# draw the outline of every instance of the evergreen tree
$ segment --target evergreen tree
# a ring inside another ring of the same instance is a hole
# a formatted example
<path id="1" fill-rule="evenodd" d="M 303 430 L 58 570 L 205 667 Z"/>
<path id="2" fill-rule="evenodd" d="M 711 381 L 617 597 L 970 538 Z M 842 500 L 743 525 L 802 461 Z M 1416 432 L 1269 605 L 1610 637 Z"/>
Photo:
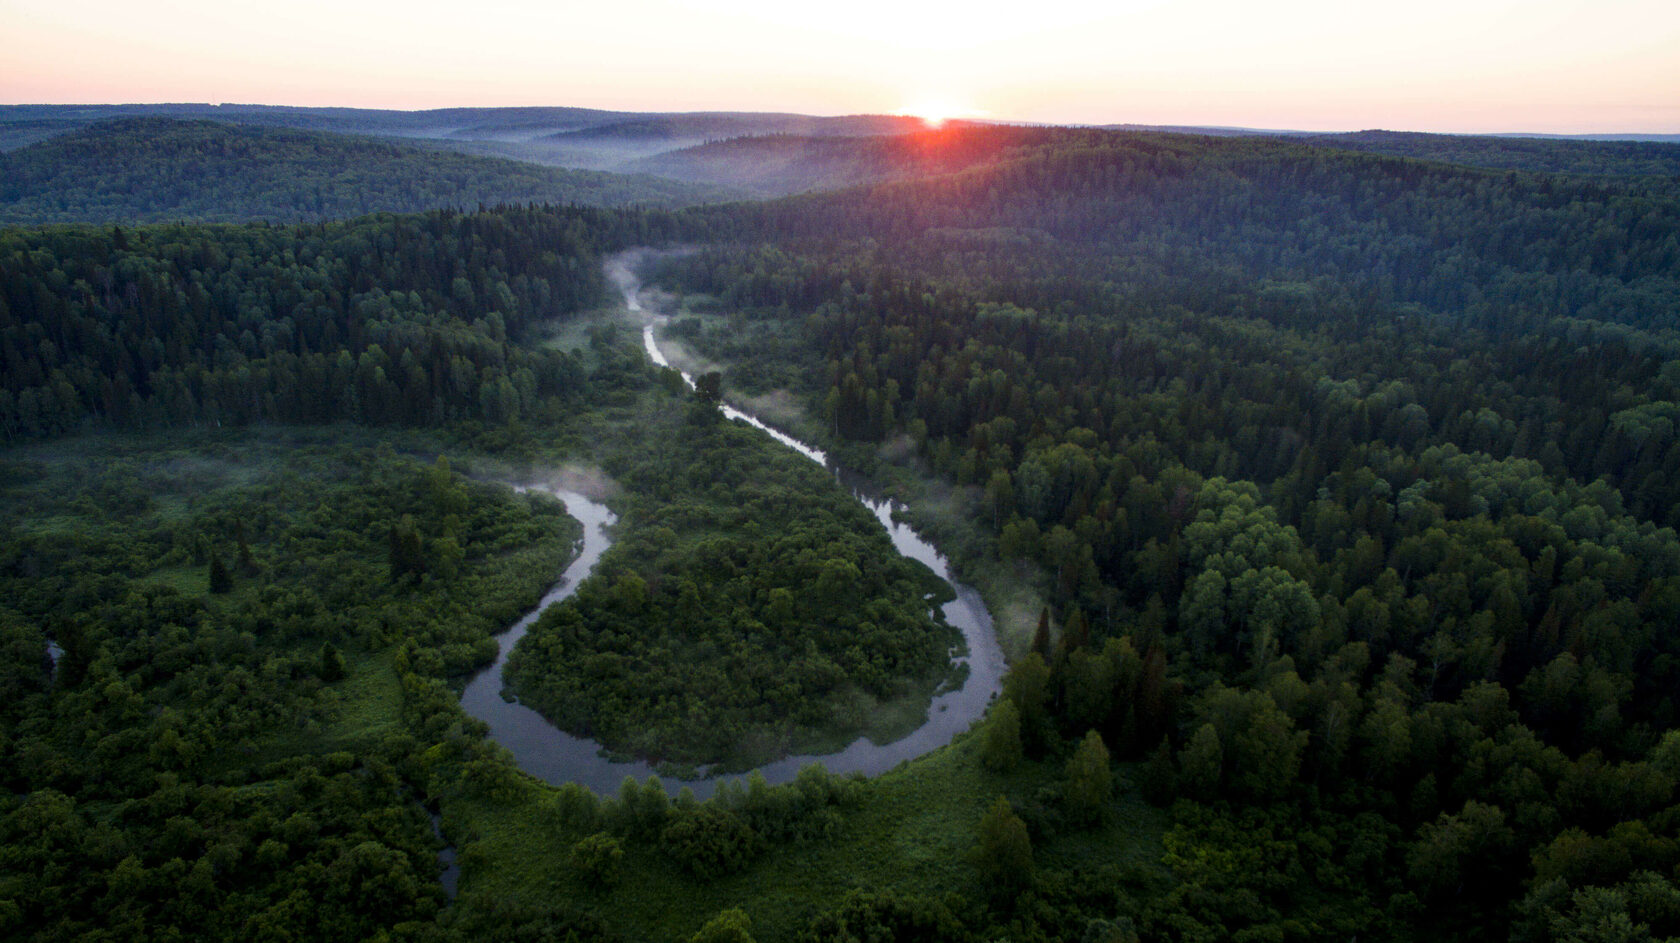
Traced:
<path id="1" fill-rule="evenodd" d="M 1183 792 L 1197 799 L 1210 800 L 1218 795 L 1222 777 L 1224 759 L 1223 750 L 1218 732 L 1211 722 L 1201 726 L 1181 753 L 1179 784 Z"/>
<path id="2" fill-rule="evenodd" d="M 243 519 L 239 519 L 236 526 L 236 535 L 238 547 L 238 570 L 241 575 L 247 578 L 255 577 L 260 571 L 252 553 L 247 536 L 245 523 Z"/>
<path id="3" fill-rule="evenodd" d="M 1163 737 L 1159 746 L 1151 755 L 1143 770 L 1140 785 L 1140 789 L 1145 800 L 1155 806 L 1165 806 L 1171 803 L 1177 789 L 1176 774 L 1172 749 L 1169 738 Z"/>
<path id="4" fill-rule="evenodd" d="M 219 553 L 211 550 L 208 577 L 209 592 L 213 594 L 224 594 L 230 592 L 232 588 L 232 578 L 228 568 Z"/>
<path id="5" fill-rule="evenodd" d="M 992 771 L 1007 772 L 1017 767 L 1022 758 L 1022 747 L 1020 727 L 1020 713 L 1013 700 L 1003 698 L 993 705 L 986 729 L 981 752 L 981 764 Z"/>
<path id="6" fill-rule="evenodd" d="M 1000 796 L 983 816 L 979 824 L 976 863 L 990 888 L 996 894 L 1009 895 L 1030 883 L 1033 875 L 1033 856 L 1030 838 L 1025 824 L 1015 813 L 1009 799 Z"/>
<path id="7" fill-rule="evenodd" d="M 329 641 L 323 645 L 320 654 L 320 677 L 325 681 L 331 682 L 343 679 L 347 674 L 347 667 L 345 659 L 341 651 Z"/>
<path id="8" fill-rule="evenodd" d="M 1051 662 L 1053 658 L 1049 612 L 1048 607 L 1042 607 L 1041 611 L 1031 644 L 1031 650 L 1039 655 L 1047 664 Z"/>

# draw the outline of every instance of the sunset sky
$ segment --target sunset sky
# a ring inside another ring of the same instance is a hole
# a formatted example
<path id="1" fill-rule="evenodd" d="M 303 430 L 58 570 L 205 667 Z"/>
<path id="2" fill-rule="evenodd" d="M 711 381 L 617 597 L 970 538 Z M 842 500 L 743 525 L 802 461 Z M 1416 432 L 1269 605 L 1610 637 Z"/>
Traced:
<path id="1" fill-rule="evenodd" d="M 525 0 L 360 2 L 309 0 L 251 6 L 220 0 L 0 0 L 0 101 L 11 103 L 225 102 L 406 108 L 470 105 L 566 105 L 633 110 L 774 110 L 821 114 L 944 111 L 996 119 L 1090 123 L 1160 123 L 1335 130 L 1379 127 L 1439 131 L 1680 132 L 1680 3 L 1675 0 L 1418 0 L 1404 5 L 1330 0 L 1168 2 L 1153 0 L 922 3 L 890 0 L 808 5 L 786 0 L 625 0 L 596 4 Z"/>

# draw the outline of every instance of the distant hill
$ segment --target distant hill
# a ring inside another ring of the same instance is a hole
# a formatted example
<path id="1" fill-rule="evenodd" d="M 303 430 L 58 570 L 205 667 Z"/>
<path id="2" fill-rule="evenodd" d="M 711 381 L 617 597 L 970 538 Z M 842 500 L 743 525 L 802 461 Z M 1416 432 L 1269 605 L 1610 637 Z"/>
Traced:
<path id="1" fill-rule="evenodd" d="M 919 118 L 873 115 L 822 117 L 795 114 L 732 112 L 640 113 L 561 107 L 459 108 L 416 111 L 225 104 L 161 104 L 153 105 L 0 105 L 0 151 L 16 149 L 118 117 L 153 117 L 211 120 L 231 124 L 430 140 L 454 149 L 559 166 L 611 169 L 626 161 L 711 141 L 747 135 L 788 134 L 820 136 L 906 133 L 922 128 Z"/>
<path id="2" fill-rule="evenodd" d="M 713 142 L 649 157 L 625 165 L 625 169 L 692 182 L 725 186 L 765 197 L 938 174 L 950 173 L 1008 158 L 1012 148 L 1044 140 L 1051 130 L 1042 128 L 993 126 L 953 123 L 932 131 L 918 123 L 915 132 L 863 137 L 784 135 L 763 135 Z"/>
<path id="3" fill-rule="evenodd" d="M 517 141 L 506 141 L 490 147 L 493 153 L 553 165 L 619 170 L 636 170 L 632 162 L 700 145 L 743 137 L 786 136 L 842 138 L 907 134 L 924 130 L 922 119 L 902 116 L 864 115 L 828 117 L 773 113 L 679 113 L 632 116 L 559 131 Z"/>
<path id="4" fill-rule="evenodd" d="M 419 111 L 191 103 L 150 105 L 54 105 L 0 106 L 0 152 L 74 133 L 111 119 L 140 117 L 211 121 L 233 126 L 362 135 L 472 155 L 563 168 L 649 174 L 691 183 L 726 186 L 758 196 L 772 196 L 949 172 L 996 158 L 961 136 L 965 128 L 1004 128 L 1004 137 L 985 137 L 991 146 L 1006 146 L 1013 135 L 1048 132 L 1051 127 L 957 122 L 932 132 L 916 117 L 883 115 L 815 116 L 787 113 L 725 112 L 642 113 L 567 107 L 452 108 Z M 1680 176 L 1680 138 L 1660 135 L 1581 136 L 1455 135 L 1378 131 L 1333 134 L 1223 127 L 1112 125 L 1083 131 L 1267 139 L 1479 167 L 1576 174 Z M 602 190 L 578 198 L 590 203 L 649 202 L 664 206 L 696 201 L 695 195 L 675 191 L 625 196 L 620 186 L 601 184 Z M 582 177 L 565 184 L 584 187 Z"/>
<path id="5" fill-rule="evenodd" d="M 631 118 L 634 113 L 560 107 L 453 108 L 416 111 L 233 104 L 184 103 L 180 104 L 52 105 L 0 105 L 0 150 L 10 150 L 118 117 L 157 117 L 212 120 L 224 123 L 384 136 L 472 140 L 519 139 Z"/>
<path id="6" fill-rule="evenodd" d="M 202 221 L 305 221 L 485 204 L 536 203 L 674 207 L 731 198 L 733 192 L 669 180 L 535 166 L 510 160 L 462 154 L 430 146 L 360 136 L 151 117 L 110 119 L 0 156 L 0 223 Z"/>
<path id="7" fill-rule="evenodd" d="M 1660 139 L 1604 140 L 1573 137 L 1531 137 L 1455 135 L 1369 130 L 1345 134 L 1298 136 L 1290 139 L 1309 144 L 1488 168 L 1571 174 L 1680 176 L 1680 142 Z"/>

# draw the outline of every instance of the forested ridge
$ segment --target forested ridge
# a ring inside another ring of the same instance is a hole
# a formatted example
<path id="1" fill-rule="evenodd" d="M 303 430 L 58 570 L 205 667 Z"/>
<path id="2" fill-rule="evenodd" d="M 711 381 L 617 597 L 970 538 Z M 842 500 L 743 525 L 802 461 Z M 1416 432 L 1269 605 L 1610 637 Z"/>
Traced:
<path id="1" fill-rule="evenodd" d="M 989 535 L 969 552 L 1035 563 L 1061 632 L 1041 630 L 1010 680 L 1021 743 L 1054 756 L 1094 729 L 1117 754 L 1147 761 L 1145 789 L 1208 804 L 1173 812 L 1202 829 L 1253 829 L 1253 810 L 1322 821 L 1345 831 L 1306 862 L 1213 874 L 1187 859 L 1177 873 L 1214 896 L 1191 909 L 1207 931 L 1434 933 L 1498 926 L 1524 939 L 1563 939 L 1611 906 L 1659 937 L 1680 930 L 1652 887 L 1673 901 L 1680 547 L 1677 541 L 1674 324 L 1676 203 L 1666 182 L 1620 184 L 1462 170 L 1404 160 L 1317 154 L 1272 143 L 1072 134 L 1069 144 L 951 177 L 765 205 L 753 222 L 773 245 L 679 257 L 664 265 L 665 282 L 696 293 L 697 318 L 676 328 L 752 392 L 784 382 L 804 392 L 816 427 L 861 444 L 905 435 L 932 471 L 971 490 L 967 506 Z M 1355 854 L 1368 874 L 1320 904 L 1289 868 L 1335 866 Z"/>
<path id="2" fill-rule="evenodd" d="M 43 938 L 254 934 L 215 913 L 239 900 L 303 937 L 664 939 L 1199 940 L 1369 939 L 1658 940 L 1680 937 L 1680 442 L 1680 195 L 1671 179 L 1485 170 L 1273 140 L 1060 129 L 950 128 L 954 173 L 775 201 L 675 212 L 510 207 L 299 226 L 61 227 L 0 232 L 0 415 L 7 441 L 6 632 L 17 659 L 1 743 L 7 772 L 0 926 Z M 718 365 L 731 396 L 789 391 L 799 431 L 895 489 L 988 596 L 1042 599 L 1040 617 L 1000 626 L 1015 664 L 986 722 L 950 746 L 867 784 L 809 773 L 787 787 L 726 787 L 709 803 L 633 782 L 610 800 L 524 778 L 462 715 L 448 683 L 483 658 L 492 618 L 455 617 L 465 581 L 498 579 L 496 614 L 530 591 L 519 554 L 555 552 L 534 526 L 555 510 L 461 481 L 453 468 L 378 451 L 299 460 L 307 482 L 217 484 L 212 502 L 138 496 L 119 472 L 50 477 L 48 453 L 91 431 L 203 436 L 220 427 L 349 422 L 362 434 L 464 444 L 514 461 L 588 459 L 621 480 L 626 525 L 602 576 L 539 624 L 521 658 L 519 690 L 548 714 L 606 732 L 601 705 L 641 720 L 609 733 L 630 749 L 694 762 L 740 731 L 854 685 L 878 696 L 930 664 L 874 605 L 875 642 L 825 655 L 847 684 L 812 688 L 777 619 L 819 630 L 858 588 L 913 603 L 921 584 L 870 564 L 843 494 L 793 455 L 779 466 L 588 310 L 605 302 L 600 256 L 635 244 L 678 247 L 646 271 L 679 310 L 667 334 Z M 439 804 L 464 865 L 462 898 L 444 906 L 417 801 Z M 320 726 L 332 751 L 283 739 L 259 701 Z M 49 632 L 66 649 L 56 680 L 39 654 Z M 273 761 L 218 765 L 227 745 Z M 556 320 L 580 343 L 542 343 Z"/>
<path id="3" fill-rule="evenodd" d="M 618 211 L 510 209 L 471 216 L 448 212 L 296 227 L 41 228 L 0 231 L 0 361 L 5 367 L 0 396 L 0 432 L 9 440 L 53 435 L 90 425 L 153 429 L 220 423 L 337 421 L 435 426 L 458 421 L 503 425 L 553 412 L 583 384 L 579 364 L 561 353 L 519 343 L 532 325 L 603 300 L 597 249 L 648 236 L 647 219 Z"/>
<path id="4" fill-rule="evenodd" d="M 519 161 L 459 153 L 435 144 L 313 131 L 231 125 L 215 121 L 144 117 L 111 119 L 0 156 L 0 225 L 27 223 L 319 221 L 386 212 L 400 213 L 527 203 L 670 207 L 726 199 L 728 191 L 650 177 L 545 167 Z"/>
<path id="5" fill-rule="evenodd" d="M 1458 135 L 1371 130 L 1344 134 L 1304 136 L 1301 140 L 1333 148 L 1365 151 L 1451 163 L 1505 169 L 1589 175 L 1651 175 L 1673 177 L 1680 174 L 1680 143 L 1669 141 L 1637 141 L 1563 139 L 1508 136 Z"/>

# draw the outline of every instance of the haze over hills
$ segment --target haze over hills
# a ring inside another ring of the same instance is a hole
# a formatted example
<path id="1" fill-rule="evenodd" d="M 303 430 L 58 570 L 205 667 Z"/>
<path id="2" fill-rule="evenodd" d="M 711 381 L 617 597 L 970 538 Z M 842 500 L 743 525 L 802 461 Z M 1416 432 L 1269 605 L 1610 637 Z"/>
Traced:
<path id="1" fill-rule="evenodd" d="M 1252 133 L 1209 134 L 1167 130 L 1067 128 L 951 123 L 938 130 L 925 129 L 892 137 L 753 136 L 713 142 L 648 157 L 623 165 L 627 169 L 693 182 L 724 185 L 766 197 L 953 172 L 1006 160 L 1026 148 L 1097 142 L 1113 138 L 1175 142 L 1193 140 L 1268 141 L 1283 149 L 1309 145 L 1476 167 L 1625 176 L 1668 176 L 1680 173 L 1680 144 L 1649 142 L 1558 141 L 1484 136 L 1430 135 L 1383 132 L 1312 136 Z"/>
<path id="2" fill-rule="evenodd" d="M 385 212 L 406 212 L 510 203 L 573 203 L 604 206 L 676 207 L 732 198 L 733 193 L 713 186 L 536 165 L 506 159 L 457 153 L 433 145 L 362 136 L 159 117 L 108 119 L 0 156 L 0 223 L 196 221 L 310 221 Z"/>
<path id="3" fill-rule="evenodd" d="M 99 195 L 94 170 L 108 186 L 119 181 L 105 166 L 85 166 L 44 152 L 12 162 L 14 182 L 1 193 L 17 206 L 0 217 L 15 222 L 119 218 L 123 213 L 152 212 L 206 219 L 311 219 L 329 203 L 350 213 L 361 207 L 402 210 L 514 198 L 619 205 L 630 201 L 672 206 L 744 195 L 768 197 L 957 171 L 999 159 L 1012 147 L 1056 133 L 1048 126 L 952 121 L 934 129 L 918 118 L 869 113 L 827 117 L 788 113 L 632 113 L 583 108 L 452 108 L 423 111 L 218 104 L 98 104 L 91 106 L 0 106 L 0 149 L 39 143 L 116 118 L 199 119 L 241 128 L 363 135 L 343 155 L 365 154 L 372 138 L 398 138 L 414 145 L 541 165 L 657 176 L 715 190 L 677 190 L 648 182 L 629 183 L 577 176 L 556 179 L 503 165 L 464 165 L 433 155 L 439 173 L 453 179 L 431 193 L 392 193 L 389 177 L 358 183 L 359 197 L 280 195 L 296 184 L 296 165 L 272 182 L 244 181 L 266 195 L 240 197 L 241 218 L 182 193 L 180 205 L 143 187 L 128 195 Z M 1638 140 L 1372 131 L 1320 134 L 1268 129 L 1113 124 L 1099 130 L 1139 134 L 1195 134 L 1220 138 L 1262 138 L 1490 168 L 1602 175 L 1673 175 L 1680 172 L 1680 144 L 1649 135 Z M 134 152 L 162 156 L 182 142 L 146 143 L 144 133 L 166 134 L 166 124 L 127 124 Z M 39 204 L 46 166 L 55 166 L 57 198 Z M 67 208 L 66 193 L 81 191 L 105 208 Z M 106 130 L 104 161 L 125 162 Z M 203 194 L 203 179 L 185 188 Z M 211 176 L 228 182 L 225 169 Z"/>
<path id="4" fill-rule="evenodd" d="M 491 140 L 528 133 L 532 136 L 622 119 L 629 113 L 560 107 L 456 108 L 418 111 L 348 108 L 229 104 L 182 103 L 174 104 L 0 105 L 0 149 L 11 149 L 71 131 L 102 120 L 121 117 L 163 117 L 208 119 L 229 123 L 389 136 L 479 139 Z"/>
<path id="5" fill-rule="evenodd" d="M 0 158 L 0 194 L 16 212 L 125 225 L 0 227 L 0 816 L 0 937 L 23 939 L 571 940 L 580 943 L 1320 939 L 1550 943 L 1587 940 L 1611 921 L 1680 939 L 1680 227 L 1673 145 L 1414 135 L 1214 134 L 770 114 L 630 115 L 571 109 L 463 109 L 422 114 L 248 107 L 252 121 L 13 108 L 14 130 L 82 123 Z M 923 741 L 953 640 L 927 618 L 941 588 L 894 552 L 837 467 L 890 494 L 966 586 L 1012 667 L 943 740 Z M 879 722 L 920 745 L 872 780 L 793 770 L 806 742 L 836 749 Z M 462 694 L 483 683 L 581 744 L 543 773 Z M 567 171 L 455 152 L 524 147 L 688 180 Z M 834 460 L 822 468 L 720 410 L 720 402 L 763 416 Z M 697 794 L 667 788 L 771 755 L 789 766 Z M 502 646 L 491 637 L 528 613 L 576 551 L 567 597 Z M 560 503 L 488 482 L 543 480 L 551 470 L 599 497 Z M 646 763 L 613 797 L 578 769 L 627 757 Z M 127 225 L 177 217 L 310 219 L 308 225 Z M 366 214 L 371 208 L 482 203 L 485 211 Z M 640 208 L 551 205 L 643 195 Z M 772 199 L 716 203 L 720 183 Z M 649 342 L 700 380 L 653 366 Z"/>
<path id="6" fill-rule="evenodd" d="M 13 149 L 83 128 L 95 122 L 120 117 L 163 117 L 212 120 L 232 124 L 432 140 L 458 149 L 507 156 L 538 163 L 594 169 L 615 169 L 618 164 L 648 155 L 742 135 L 785 134 L 840 136 L 906 133 L 924 128 L 922 120 L 903 116 L 867 115 L 824 117 L 797 114 L 732 112 L 638 113 L 563 107 L 458 108 L 415 111 L 226 104 L 164 104 L 156 105 L 0 105 L 0 150 Z"/>
<path id="7" fill-rule="evenodd" d="M 1622 139 L 1549 136 L 1453 135 L 1377 130 L 1368 130 L 1343 134 L 1301 136 L 1299 140 L 1316 145 L 1484 167 L 1558 173 L 1593 174 L 1680 175 L 1680 136 L 1644 136 Z"/>

